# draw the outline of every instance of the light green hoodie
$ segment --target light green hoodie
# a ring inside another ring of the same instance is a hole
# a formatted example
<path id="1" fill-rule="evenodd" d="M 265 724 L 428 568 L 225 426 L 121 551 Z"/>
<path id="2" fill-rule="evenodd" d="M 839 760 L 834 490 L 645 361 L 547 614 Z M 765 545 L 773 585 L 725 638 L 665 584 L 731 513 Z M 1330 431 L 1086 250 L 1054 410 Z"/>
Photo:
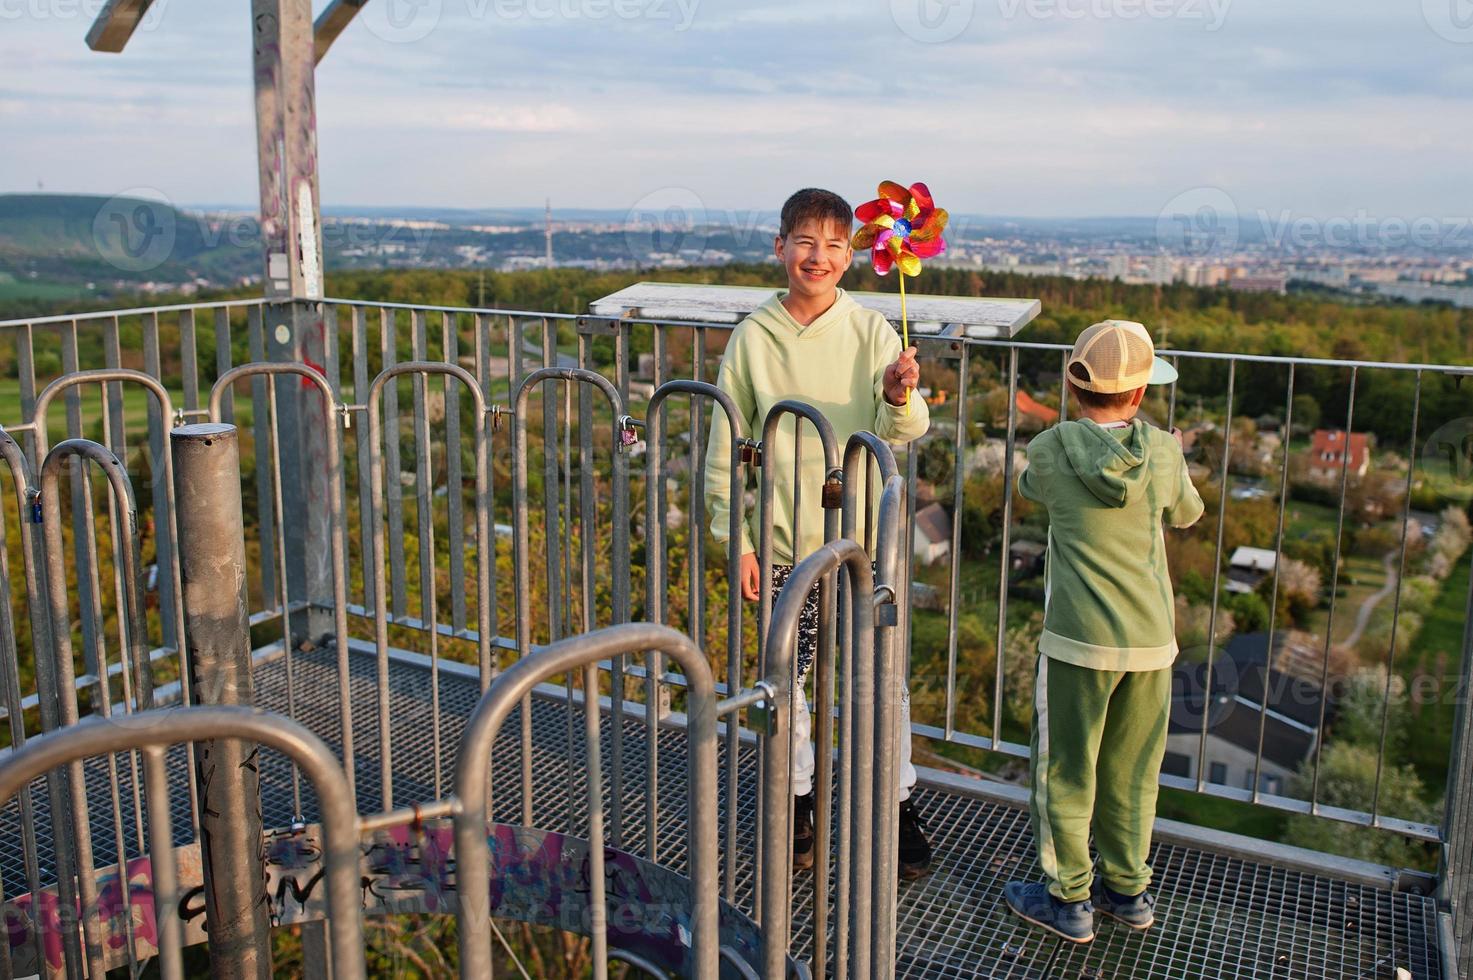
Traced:
<path id="1" fill-rule="evenodd" d="M 832 307 L 807 326 L 799 325 L 780 302 L 784 292 L 776 295 L 737 326 L 723 355 L 717 385 L 733 398 L 749 439 L 760 440 L 767 413 L 776 403 L 789 399 L 805 402 L 820 411 L 833 426 L 840 458 L 851 434 L 865 429 L 892 443 L 904 443 L 922 436 L 929 427 L 929 410 L 923 399 L 913 392 L 909 409 L 888 404 L 883 397 L 883 372 L 901 354 L 900 336 L 880 313 L 862 308 L 841 289 Z M 763 447 L 763 463 L 775 469 L 773 563 L 794 564 L 793 493 L 794 416 L 783 417 L 772 444 Z M 824 526 L 821 493 L 826 471 L 821 443 L 813 426 L 803 421 L 801 540 L 796 557 L 803 558 L 821 546 Z M 723 411 L 715 410 L 705 468 L 705 492 L 715 538 L 726 542 L 729 533 L 730 429 Z M 754 552 L 760 526 L 757 508 L 748 508 L 742 536 L 742 553 Z"/>
<path id="2" fill-rule="evenodd" d="M 1045 574 L 1046 610 L 1040 652 L 1052 658 L 1096 670 L 1143 671 L 1170 667 L 1176 655 L 1173 595 L 1165 555 L 1162 520 L 1176 527 L 1190 526 L 1203 514 L 1203 503 L 1188 475 L 1181 449 L 1170 434 L 1137 419 L 1124 426 L 1106 428 L 1089 420 L 1063 422 L 1033 438 L 1028 447 L 1028 465 L 1017 481 L 1022 496 L 1047 508 L 1050 520 Z"/>

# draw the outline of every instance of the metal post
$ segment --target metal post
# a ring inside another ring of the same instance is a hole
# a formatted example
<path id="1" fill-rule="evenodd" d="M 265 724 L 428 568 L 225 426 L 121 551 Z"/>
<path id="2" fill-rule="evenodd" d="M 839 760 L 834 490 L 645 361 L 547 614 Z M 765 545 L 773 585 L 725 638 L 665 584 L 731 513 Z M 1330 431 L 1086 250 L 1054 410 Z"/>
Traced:
<path id="1" fill-rule="evenodd" d="M 237 429 L 229 424 L 209 423 L 178 427 L 170 433 L 174 460 L 188 668 L 197 703 L 211 705 L 251 705 L 253 698 Z M 270 939 L 265 882 L 261 807 L 256 745 L 238 740 L 214 740 L 200 743 L 196 755 L 201 797 L 201 846 L 212 980 L 271 977 Z"/>
<path id="2" fill-rule="evenodd" d="M 264 251 L 266 297 L 263 324 L 266 352 L 271 361 L 307 364 L 323 372 L 328 350 L 320 301 L 324 294 L 315 117 L 315 54 L 310 0 L 252 0 L 252 14 L 261 229 Z M 315 642 L 332 629 L 330 542 L 332 531 L 327 511 L 329 463 L 324 432 L 335 423 L 317 398 L 295 386 L 282 386 L 278 393 L 281 484 L 303 494 L 310 504 L 276 516 L 285 528 L 288 606 L 307 600 L 311 604 L 291 618 L 292 642 Z"/>

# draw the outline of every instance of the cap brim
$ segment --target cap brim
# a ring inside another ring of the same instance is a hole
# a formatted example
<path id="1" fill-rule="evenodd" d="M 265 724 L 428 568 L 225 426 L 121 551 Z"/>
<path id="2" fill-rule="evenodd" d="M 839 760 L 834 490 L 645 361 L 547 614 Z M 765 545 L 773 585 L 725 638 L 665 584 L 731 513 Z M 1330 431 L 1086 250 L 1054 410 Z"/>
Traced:
<path id="1" fill-rule="evenodd" d="M 1178 380 L 1178 371 L 1169 363 L 1160 357 L 1154 357 L 1151 373 L 1147 383 L 1151 385 L 1170 384 Z"/>

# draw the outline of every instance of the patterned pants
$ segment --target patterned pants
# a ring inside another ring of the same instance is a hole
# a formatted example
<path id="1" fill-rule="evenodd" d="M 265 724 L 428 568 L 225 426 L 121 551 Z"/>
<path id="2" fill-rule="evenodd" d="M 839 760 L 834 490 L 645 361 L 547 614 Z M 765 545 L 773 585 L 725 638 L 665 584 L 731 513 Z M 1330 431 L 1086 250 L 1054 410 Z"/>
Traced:
<path id="1" fill-rule="evenodd" d="M 793 794 L 802 797 L 812 792 L 816 761 L 811 735 L 812 723 L 806 696 L 796 699 L 793 724 Z M 809 592 L 799 616 L 796 658 L 799 689 L 804 688 L 817 652 L 821 593 L 821 583 Z M 911 757 L 910 700 L 908 687 L 902 693 L 900 709 L 900 760 L 901 769 L 899 801 L 905 802 L 918 779 Z M 770 589 L 774 604 L 793 570 L 793 566 L 772 564 Z"/>

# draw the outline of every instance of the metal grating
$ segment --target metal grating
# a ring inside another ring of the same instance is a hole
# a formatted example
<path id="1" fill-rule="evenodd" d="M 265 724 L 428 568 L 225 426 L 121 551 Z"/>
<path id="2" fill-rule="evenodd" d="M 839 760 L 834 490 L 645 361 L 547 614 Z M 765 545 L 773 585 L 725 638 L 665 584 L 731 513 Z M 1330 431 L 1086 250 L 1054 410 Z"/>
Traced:
<path id="1" fill-rule="evenodd" d="M 898 974 L 918 978 L 1239 978 L 1326 978 L 1332 980 L 1389 977 L 1401 966 L 1418 980 L 1442 978 L 1433 899 L 1401 894 L 1172 845 L 1158 844 L 1153 853 L 1158 901 L 1156 928 L 1141 935 L 1102 921 L 1094 944 L 1077 948 L 1027 928 L 1008 914 L 999 897 L 1006 880 L 1039 876 L 1026 812 L 998 803 L 924 789 L 916 797 L 932 832 L 938 863 L 930 877 L 900 887 Z M 441 754 L 436 760 L 429 723 L 429 670 L 398 659 L 391 666 L 391 728 L 396 806 L 434 799 L 437 761 L 445 793 L 464 721 L 479 698 L 476 681 L 446 673 L 440 674 Z M 533 703 L 535 812 L 537 825 L 582 834 L 587 819 L 581 710 L 570 726 L 566 704 L 540 697 Z M 684 868 L 686 762 L 683 734 L 668 728 L 660 736 L 658 786 L 660 861 L 677 869 Z M 373 657 L 352 657 L 359 807 L 365 814 L 380 809 Z M 337 747 L 335 656 L 329 649 L 294 655 L 297 717 Z M 630 717 L 624 726 L 624 849 L 644 854 L 646 759 L 643 722 Z M 738 805 L 739 848 L 736 888 L 739 904 L 749 909 L 754 886 L 755 752 L 744 746 Z M 507 822 L 519 819 L 521 802 L 516 768 L 520 721 L 514 712 L 496 748 L 495 816 Z M 102 760 L 88 760 L 95 856 L 99 867 L 116 861 L 108 772 Z M 263 810 L 267 827 L 284 827 L 295 817 L 290 768 L 281 756 L 267 752 L 262 759 Z M 279 659 L 256 670 L 258 704 L 273 711 L 286 712 L 285 664 Z M 811 874 L 795 879 L 794 952 L 806 958 L 811 940 Z M 183 749 L 172 753 L 176 840 L 190 839 L 183 778 Z M 20 847 L 0 849 L 0 870 L 8 896 L 26 890 Z M 49 816 L 43 785 L 37 784 L 38 829 L 45 882 L 53 881 Z M 126 764 L 119 767 L 128 853 L 134 855 L 131 785 Z M 18 807 L 13 803 L 0 813 L 0 839 L 18 842 Z M 317 804 L 303 783 L 303 818 L 314 820 Z M 604 720 L 603 758 L 611 759 L 610 725 Z"/>

